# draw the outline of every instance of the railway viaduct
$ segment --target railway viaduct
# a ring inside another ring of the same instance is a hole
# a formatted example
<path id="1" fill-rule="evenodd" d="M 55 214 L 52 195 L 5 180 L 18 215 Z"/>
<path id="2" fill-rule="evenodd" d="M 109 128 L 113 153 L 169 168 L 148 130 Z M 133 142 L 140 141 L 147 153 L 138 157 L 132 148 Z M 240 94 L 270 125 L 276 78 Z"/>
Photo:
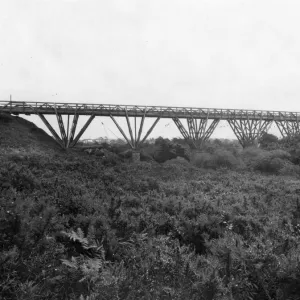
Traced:
<path id="1" fill-rule="evenodd" d="M 111 118 L 122 135 L 133 150 L 138 150 L 141 145 L 148 137 L 160 119 L 165 118 L 172 119 L 184 138 L 192 148 L 200 148 L 203 143 L 210 138 L 211 135 L 216 128 L 220 120 L 226 120 L 229 124 L 241 145 L 245 147 L 252 144 L 261 137 L 264 132 L 267 132 L 274 121 L 283 137 L 289 137 L 300 134 L 300 113 L 298 112 L 225 109 L 182 107 L 156 106 L 126 105 L 116 105 L 77 103 L 32 102 L 12 101 L 0 101 L 0 112 L 17 115 L 22 114 L 29 115 L 33 114 L 38 115 L 51 133 L 56 142 L 63 148 L 67 149 L 75 146 L 87 128 L 96 116 L 106 116 Z M 55 115 L 59 126 L 59 132 L 56 132 L 52 126 L 46 118 L 46 115 Z M 79 117 L 84 115 L 90 117 L 82 128 L 78 132 L 77 125 Z M 129 135 L 127 135 L 117 121 L 119 117 L 126 118 Z M 143 135 L 143 130 L 145 118 L 150 118 L 154 119 L 153 123 L 149 130 Z M 137 125 L 137 118 L 142 118 L 138 127 Z M 67 121 L 63 122 L 62 116 L 67 116 Z M 129 122 L 131 117 L 134 122 Z M 182 122 L 183 118 L 186 122 Z"/>

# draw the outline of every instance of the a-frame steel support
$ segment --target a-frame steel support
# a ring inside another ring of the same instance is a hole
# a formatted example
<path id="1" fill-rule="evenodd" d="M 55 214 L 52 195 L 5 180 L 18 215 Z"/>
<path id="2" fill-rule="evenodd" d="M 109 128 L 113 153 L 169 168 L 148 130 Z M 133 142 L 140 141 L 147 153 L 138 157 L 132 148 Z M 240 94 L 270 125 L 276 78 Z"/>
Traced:
<path id="1" fill-rule="evenodd" d="M 172 119 L 182 135 L 183 136 L 185 140 L 189 142 L 190 140 L 190 136 L 188 132 L 183 125 L 179 118 L 175 117 L 177 118 L 172 118 Z"/>
<path id="2" fill-rule="evenodd" d="M 207 141 L 210 137 L 214 131 L 219 122 L 219 119 L 214 119 L 207 129 L 208 122 L 208 118 L 202 119 L 198 119 L 191 117 L 187 119 L 188 130 L 187 131 L 179 118 L 172 118 L 175 124 L 184 138 L 192 148 L 196 149 L 201 147 L 205 141 Z"/>
<path id="3" fill-rule="evenodd" d="M 68 139 L 67 148 L 69 148 L 69 144 L 73 142 L 75 135 L 77 125 L 79 117 L 79 115 L 75 114 L 73 118 L 72 126 L 70 132 L 69 136 L 68 134 Z M 69 114 L 68 116 L 68 128 L 69 126 Z M 69 132 L 69 129 L 66 131 Z"/>
<path id="4" fill-rule="evenodd" d="M 235 134 L 237 138 L 240 143 L 244 148 L 248 146 L 253 145 L 260 139 L 264 132 L 267 132 L 273 121 L 271 120 L 267 121 L 261 120 L 263 119 L 257 120 L 242 119 L 244 120 L 237 119 L 228 119 L 228 122 L 230 126 Z"/>
<path id="5" fill-rule="evenodd" d="M 300 121 L 296 122 L 292 122 L 284 120 L 280 121 L 275 121 L 276 124 L 280 132 L 283 137 L 288 137 L 288 138 L 292 137 L 296 135 L 300 135 Z"/>
<path id="6" fill-rule="evenodd" d="M 76 136 L 75 135 L 76 130 L 78 122 L 79 117 L 78 113 L 73 116 L 73 120 L 71 128 L 71 131 L 69 125 L 70 121 L 70 117 L 68 114 L 67 125 L 67 130 L 65 127 L 62 117 L 62 115 L 56 112 L 56 115 L 59 127 L 60 133 L 60 137 L 50 124 L 43 114 L 37 113 L 45 125 L 51 133 L 53 137 L 60 146 L 65 149 L 69 148 L 74 147 L 87 128 L 95 117 L 95 115 L 91 115 L 85 124 Z"/>
<path id="7" fill-rule="evenodd" d="M 51 133 L 56 142 L 63 148 L 64 148 L 64 146 L 63 142 L 56 132 L 50 124 L 43 114 L 38 113 L 38 114 L 40 118 Z"/>
<path id="8" fill-rule="evenodd" d="M 143 129 L 144 123 L 146 116 L 147 113 L 146 108 L 142 117 L 139 128 L 137 126 L 136 117 L 134 117 L 134 135 L 131 125 L 130 120 L 128 116 L 127 111 L 125 111 L 126 116 L 126 120 L 130 137 L 128 137 L 124 131 L 118 123 L 116 119 L 113 115 L 110 115 L 111 118 L 128 144 L 129 144 L 132 149 L 137 150 L 144 143 L 147 138 L 151 133 L 156 125 L 160 119 L 160 117 L 157 117 L 156 119 L 142 140 L 141 140 Z M 137 134 L 137 130 L 138 128 L 138 132 Z"/>
<path id="9" fill-rule="evenodd" d="M 160 119 L 160 117 L 158 117 L 154 122 L 150 128 L 147 132 L 143 139 L 142 140 L 139 144 L 143 144 L 148 137 L 151 133 L 156 125 Z"/>
<path id="10" fill-rule="evenodd" d="M 95 117 L 94 113 L 93 115 L 91 115 L 85 124 L 79 132 L 72 142 L 70 142 L 70 147 L 74 147 L 77 143 L 80 138 L 86 130 Z"/>

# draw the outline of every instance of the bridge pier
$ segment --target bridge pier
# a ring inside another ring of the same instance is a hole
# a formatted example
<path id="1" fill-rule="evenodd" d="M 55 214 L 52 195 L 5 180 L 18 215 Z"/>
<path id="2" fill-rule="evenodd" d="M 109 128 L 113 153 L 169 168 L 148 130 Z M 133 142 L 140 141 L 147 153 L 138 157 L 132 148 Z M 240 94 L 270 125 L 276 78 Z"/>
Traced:
<path id="1" fill-rule="evenodd" d="M 133 150 L 132 153 L 132 162 L 139 162 L 140 160 L 140 151 L 136 150 Z"/>
<path id="2" fill-rule="evenodd" d="M 244 148 L 251 145 L 255 145 L 264 132 L 267 132 L 272 123 L 272 120 L 265 120 L 265 121 L 261 119 L 256 120 L 246 119 L 228 119 L 227 121 L 235 134 L 238 140 L 243 147 Z"/>
<path id="3" fill-rule="evenodd" d="M 145 109 L 139 126 L 137 126 L 137 121 L 135 116 L 134 119 L 134 128 L 132 128 L 129 117 L 126 109 L 125 111 L 125 115 L 128 129 L 129 133 L 129 136 L 127 135 L 118 123 L 115 117 L 111 114 L 110 113 L 110 117 L 113 121 L 124 138 L 129 146 L 136 152 L 145 141 L 151 133 L 156 125 L 160 119 L 158 116 L 152 125 L 143 138 L 142 137 L 143 128 L 144 126 L 144 122 L 147 115 L 147 110 Z"/>
<path id="4" fill-rule="evenodd" d="M 38 115 L 48 129 L 51 133 L 53 137 L 56 141 L 62 148 L 67 149 L 75 146 L 82 135 L 95 117 L 95 115 L 94 114 L 90 116 L 88 120 L 76 136 L 75 135 L 76 130 L 79 117 L 76 113 L 73 117 L 73 119 L 71 129 L 70 128 L 70 115 L 68 115 L 67 123 L 67 127 L 66 129 L 63 121 L 61 113 L 60 115 L 56 110 L 55 110 L 60 132 L 60 137 L 54 129 L 50 124 L 43 114 L 37 112 Z"/>
<path id="5" fill-rule="evenodd" d="M 275 120 L 276 124 L 280 132 L 283 137 L 287 137 L 289 138 L 298 135 L 300 135 L 300 121 L 293 121 L 281 120 L 279 121 Z"/>
<path id="6" fill-rule="evenodd" d="M 208 122 L 208 118 L 202 119 L 198 119 L 191 117 L 187 118 L 186 121 L 187 119 L 188 130 L 185 128 L 179 118 L 175 117 L 176 118 L 172 118 L 175 124 L 184 138 L 190 146 L 190 147 L 194 149 L 198 149 L 202 147 L 203 143 L 209 139 L 219 122 L 219 119 L 214 119 L 207 129 Z"/>

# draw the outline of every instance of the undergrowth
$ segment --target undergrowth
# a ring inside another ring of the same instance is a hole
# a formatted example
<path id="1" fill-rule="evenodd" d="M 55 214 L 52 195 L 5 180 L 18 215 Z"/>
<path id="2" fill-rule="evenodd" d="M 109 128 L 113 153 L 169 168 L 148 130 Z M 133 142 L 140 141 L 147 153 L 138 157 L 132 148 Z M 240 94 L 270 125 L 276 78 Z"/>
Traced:
<path id="1" fill-rule="evenodd" d="M 85 155 L 60 153 L 49 156 L 42 153 L 2 154 L 0 158 L 0 242 L 1 246 L 0 267 L 0 294 L 3 299 L 201 299 L 255 299 L 300 300 L 300 205 L 299 178 L 282 176 L 283 165 L 274 173 L 279 164 L 290 159 L 285 152 L 265 152 L 255 153 L 248 150 L 240 154 L 244 164 L 243 168 L 235 168 L 242 162 L 228 152 L 225 156 L 215 152 L 209 154 L 210 163 L 220 164 L 218 168 L 202 169 L 205 159 L 198 160 L 200 168 L 183 160 L 172 160 L 162 164 L 154 162 L 144 162 L 136 163 L 103 161 L 96 157 Z M 275 162 L 268 164 L 275 158 Z"/>

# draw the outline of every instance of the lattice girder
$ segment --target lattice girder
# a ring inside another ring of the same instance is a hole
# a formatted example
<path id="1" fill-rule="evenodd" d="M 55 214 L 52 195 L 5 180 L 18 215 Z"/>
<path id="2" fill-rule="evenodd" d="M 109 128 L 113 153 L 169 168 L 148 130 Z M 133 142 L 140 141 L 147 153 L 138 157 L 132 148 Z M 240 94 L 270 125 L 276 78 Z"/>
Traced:
<path id="1" fill-rule="evenodd" d="M 248 120 L 232 119 L 227 121 L 229 124 L 236 136 L 241 145 L 245 148 L 246 147 L 254 144 L 260 139 L 263 134 L 263 133 L 267 132 L 272 123 L 272 121 L 257 120 L 246 119 Z"/>
<path id="2" fill-rule="evenodd" d="M 196 149 L 197 148 L 201 148 L 204 142 L 208 140 L 214 131 L 219 122 L 219 119 L 214 119 L 210 125 L 208 127 L 208 118 L 202 119 L 197 119 L 192 117 L 188 117 L 187 119 L 186 117 L 188 129 L 187 131 L 179 118 L 173 118 L 173 120 L 180 132 L 184 138 L 192 148 Z"/>
<path id="3" fill-rule="evenodd" d="M 73 147 L 77 144 L 78 141 L 86 130 L 87 128 L 95 117 L 95 115 L 91 115 L 85 124 L 76 136 L 75 135 L 76 130 L 79 117 L 76 113 L 73 117 L 73 119 L 71 129 L 70 128 L 70 117 L 68 114 L 67 121 L 67 128 L 65 128 L 64 122 L 61 114 L 56 113 L 57 120 L 59 125 L 60 137 L 58 134 L 50 124 L 43 114 L 37 113 L 45 125 L 51 133 L 56 142 L 63 148 L 65 149 Z"/>
<path id="4" fill-rule="evenodd" d="M 145 109 L 142 118 L 141 116 L 141 121 L 139 127 L 137 125 L 137 121 L 135 116 L 134 119 L 134 131 L 133 131 L 127 111 L 125 109 L 125 114 L 126 122 L 128 127 L 129 137 L 126 134 L 113 115 L 110 115 L 110 117 L 115 124 L 122 135 L 130 147 L 135 150 L 139 149 L 140 147 L 145 141 L 151 133 L 156 125 L 160 119 L 158 116 L 150 128 L 142 139 L 142 135 L 144 124 L 145 119 L 147 115 L 147 109 Z M 138 132 L 137 134 L 137 130 L 138 128 Z"/>
<path id="5" fill-rule="evenodd" d="M 300 135 L 300 121 L 296 121 L 292 122 L 284 120 L 280 121 L 275 121 L 276 124 L 280 132 L 283 137 L 287 137 L 289 138 L 298 135 Z"/>

